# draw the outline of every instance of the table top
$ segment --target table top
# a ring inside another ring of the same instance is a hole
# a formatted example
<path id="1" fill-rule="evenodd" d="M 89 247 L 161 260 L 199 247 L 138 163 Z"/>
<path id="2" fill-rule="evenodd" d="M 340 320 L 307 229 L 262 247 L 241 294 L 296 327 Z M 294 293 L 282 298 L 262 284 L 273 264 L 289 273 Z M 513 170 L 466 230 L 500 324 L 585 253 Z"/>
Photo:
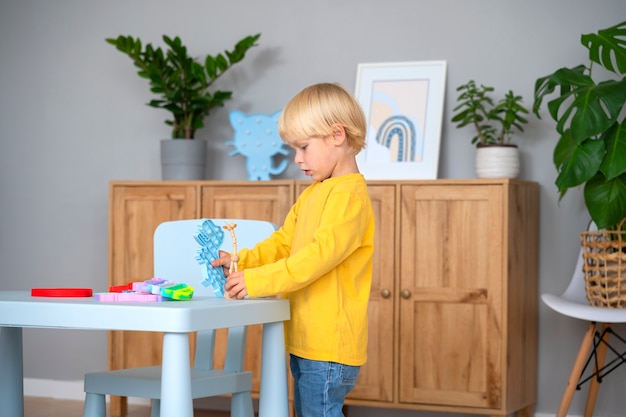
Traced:
<path id="1" fill-rule="evenodd" d="M 245 325 L 269 323 L 290 320 L 289 300 L 279 299 L 255 299 L 233 300 L 222 298 L 195 296 L 189 301 L 137 302 L 100 302 L 91 297 L 32 297 L 29 291 L 0 291 L 0 327 L 27 327 L 106 330 L 153 331 L 160 332 L 183 333 Z"/>

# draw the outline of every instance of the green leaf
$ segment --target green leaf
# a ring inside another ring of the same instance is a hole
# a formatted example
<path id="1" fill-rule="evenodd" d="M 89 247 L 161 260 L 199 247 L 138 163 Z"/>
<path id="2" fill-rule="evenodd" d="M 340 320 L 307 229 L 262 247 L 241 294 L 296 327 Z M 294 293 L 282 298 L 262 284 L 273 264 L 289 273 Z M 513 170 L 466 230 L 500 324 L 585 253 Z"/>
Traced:
<path id="1" fill-rule="evenodd" d="M 598 170 L 604 158 L 605 150 L 604 142 L 599 140 L 586 140 L 579 143 L 574 140 L 562 139 L 559 142 L 557 146 L 567 146 L 567 149 L 559 148 L 558 151 L 559 155 L 558 159 L 562 161 L 559 167 L 559 173 L 555 182 L 559 191 L 563 193 L 566 189 L 577 186 L 592 178 Z M 557 150 L 555 147 L 555 154 L 554 159 L 557 160 Z"/>
<path id="2" fill-rule="evenodd" d="M 606 69 L 612 72 L 622 74 L 626 74 L 626 22 L 623 22 L 609 28 L 600 31 L 596 34 L 586 34 L 581 36 L 581 42 L 589 51 L 589 56 L 590 60 L 601 65 Z"/>
<path id="3" fill-rule="evenodd" d="M 580 67 L 572 69 L 562 68 L 550 76 L 538 80 L 536 85 L 534 111 L 538 116 L 538 105 L 546 94 L 555 90 L 556 86 L 561 86 L 561 95 L 549 102 L 548 107 L 551 116 L 557 123 L 557 131 L 562 134 L 566 130 L 571 128 L 574 138 L 582 139 L 600 134 L 614 123 L 621 111 L 626 101 L 626 79 L 617 81 L 609 80 L 596 85 L 588 75 L 579 73 Z"/>
<path id="4" fill-rule="evenodd" d="M 205 67 L 210 79 L 212 79 L 216 78 L 217 74 L 217 63 L 215 59 L 210 55 L 207 55 L 205 59 Z"/>
<path id="5" fill-rule="evenodd" d="M 232 92 L 218 91 L 214 92 L 213 98 L 215 102 L 218 102 L 220 107 L 224 105 L 223 102 L 231 98 L 232 96 Z"/>
<path id="6" fill-rule="evenodd" d="M 252 36 L 248 36 L 241 40 L 236 44 L 232 52 L 226 51 L 225 52 L 231 64 L 232 65 L 239 62 L 244 58 L 247 51 L 252 47 L 257 46 L 256 42 L 261 35 L 260 33 Z"/>
<path id="7" fill-rule="evenodd" d="M 572 152 L 573 146 L 573 142 L 572 137 L 569 130 L 561 136 L 556 145 L 553 152 L 553 161 L 557 171 L 561 171 L 562 166 L 569 157 Z"/>
<path id="8" fill-rule="evenodd" d="M 585 138 L 597 135 L 607 130 L 610 126 L 614 124 L 626 102 L 626 79 L 618 81 L 608 80 L 591 87 L 587 87 L 577 90 L 575 99 L 570 107 L 574 112 L 571 122 L 572 135 L 576 138 Z M 560 120 L 558 125 L 563 125 L 566 121 Z"/>
<path id="9" fill-rule="evenodd" d="M 606 178 L 610 180 L 625 173 L 626 173 L 626 128 L 621 124 L 616 123 L 602 135 L 602 140 L 604 141 L 606 149 L 606 155 L 600 167 L 600 170 Z"/>
<path id="10" fill-rule="evenodd" d="M 557 122 L 557 130 L 560 134 L 567 129 L 566 123 L 575 108 L 572 104 L 572 99 L 576 100 L 577 94 L 581 93 L 586 88 L 590 88 L 594 86 L 593 80 L 587 74 L 578 73 L 577 68 L 573 69 L 561 69 L 554 73 L 550 81 L 560 86 L 561 92 L 559 96 L 551 101 L 547 105 L 551 117 Z M 561 112 L 561 105 L 565 104 L 565 109 Z"/>
<path id="11" fill-rule="evenodd" d="M 571 90 L 572 84 L 578 84 L 581 77 L 585 76 L 586 67 L 584 65 L 580 65 L 573 68 L 561 68 L 554 72 L 553 74 L 537 79 L 535 83 L 534 96 L 533 112 L 540 118 L 539 110 L 543 100 L 546 96 L 551 95 L 560 86 L 560 95 L 568 95 Z M 553 120 L 557 120 L 557 117 L 553 116 Z"/>
<path id="12" fill-rule="evenodd" d="M 229 67 L 228 63 L 226 59 L 222 54 L 218 54 L 216 57 L 216 62 L 218 69 L 219 67 L 220 72 L 225 72 L 228 68 Z"/>
<path id="13" fill-rule="evenodd" d="M 141 54 L 142 50 L 142 43 L 140 39 L 138 38 L 137 38 L 132 46 L 132 54 L 136 56 L 138 56 Z"/>
<path id="14" fill-rule="evenodd" d="M 591 217 L 599 229 L 614 229 L 624 217 L 626 212 L 626 175 L 622 175 L 607 181 L 602 174 L 599 173 L 586 183 L 584 190 L 584 199 Z"/>

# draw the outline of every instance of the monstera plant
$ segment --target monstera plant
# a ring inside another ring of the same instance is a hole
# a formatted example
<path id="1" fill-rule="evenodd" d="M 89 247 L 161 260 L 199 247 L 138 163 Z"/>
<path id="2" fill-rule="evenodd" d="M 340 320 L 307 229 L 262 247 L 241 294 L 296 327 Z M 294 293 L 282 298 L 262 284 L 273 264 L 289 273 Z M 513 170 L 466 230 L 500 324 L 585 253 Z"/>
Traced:
<path id="1" fill-rule="evenodd" d="M 622 219 L 626 218 L 626 127 L 625 123 L 626 83 L 626 21 L 614 26 L 581 36 L 581 43 L 588 51 L 589 63 L 557 69 L 554 73 L 537 79 L 534 90 L 533 112 L 540 118 L 539 111 L 544 99 L 551 98 L 547 103 L 549 114 L 556 123 L 556 128 L 559 138 L 554 150 L 553 161 L 558 173 L 555 183 L 562 199 L 569 188 L 583 186 L 584 201 L 592 219 L 600 229 L 616 230 Z"/>

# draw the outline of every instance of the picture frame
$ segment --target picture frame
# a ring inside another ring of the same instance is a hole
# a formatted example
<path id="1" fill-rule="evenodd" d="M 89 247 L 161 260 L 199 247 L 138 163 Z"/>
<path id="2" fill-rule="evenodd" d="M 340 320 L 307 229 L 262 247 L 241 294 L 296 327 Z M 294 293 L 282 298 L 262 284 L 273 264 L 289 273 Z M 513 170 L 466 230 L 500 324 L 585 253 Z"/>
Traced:
<path id="1" fill-rule="evenodd" d="M 437 179 L 445 91 L 446 69 L 446 61 L 413 61 L 415 62 L 365 63 L 358 64 L 355 96 L 359 102 L 365 114 L 367 124 L 366 147 L 356 156 L 360 171 L 368 179 Z"/>

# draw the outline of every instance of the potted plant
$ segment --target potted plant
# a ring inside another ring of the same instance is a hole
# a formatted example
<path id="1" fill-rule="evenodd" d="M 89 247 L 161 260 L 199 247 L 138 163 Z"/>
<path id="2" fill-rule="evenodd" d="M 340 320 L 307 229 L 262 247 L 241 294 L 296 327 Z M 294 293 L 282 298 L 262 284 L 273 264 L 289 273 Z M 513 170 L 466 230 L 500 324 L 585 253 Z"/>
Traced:
<path id="1" fill-rule="evenodd" d="M 586 258 L 586 272 L 591 264 L 602 264 L 608 267 L 614 260 L 599 260 L 603 254 L 625 256 L 626 244 L 622 244 L 626 214 L 626 127 L 625 123 L 626 83 L 626 45 L 623 40 L 626 35 L 626 21 L 614 26 L 581 36 L 581 43 L 588 51 L 589 63 L 557 69 L 554 73 L 537 79 L 535 84 L 533 112 L 540 118 L 539 110 L 545 98 L 554 94 L 547 106 L 550 115 L 556 123 L 556 131 L 560 136 L 554 150 L 553 161 L 558 173 L 555 183 L 561 199 L 570 188 L 583 186 L 584 201 L 591 218 L 600 231 L 596 232 L 583 232 L 581 238 Z M 616 287 L 605 283 L 605 288 L 611 290 Z M 592 79 L 592 68 L 594 73 L 598 80 Z M 618 259 L 626 265 L 626 259 Z M 587 274 L 587 283 L 592 278 Z M 621 275 L 626 276 L 626 270 Z"/>
<path id="2" fill-rule="evenodd" d="M 505 97 L 495 103 L 490 94 L 494 91 L 493 87 L 483 85 L 477 86 L 473 79 L 455 89 L 459 94 L 457 99 L 458 105 L 453 109 L 455 113 L 451 120 L 459 128 L 474 126 L 476 133 L 471 142 L 477 146 L 476 161 L 476 173 L 479 178 L 491 178 L 495 177 L 516 178 L 519 174 L 519 154 L 517 146 L 510 141 L 515 129 L 523 133 L 523 125 L 529 122 L 523 115 L 530 113 L 522 104 L 522 97 L 509 90 Z"/>
<path id="3" fill-rule="evenodd" d="M 555 183 L 561 197 L 571 188 L 583 185 L 585 204 L 592 219 L 600 229 L 616 229 L 618 224 L 626 217 L 626 129 L 623 111 L 626 101 L 626 49 L 623 38 L 626 34 L 626 21 L 612 27 L 594 33 L 581 36 L 581 43 L 589 52 L 589 66 L 583 64 L 569 68 L 563 67 L 551 74 L 537 79 L 535 86 L 533 112 L 540 118 L 539 110 L 545 98 L 559 90 L 547 105 L 550 115 L 556 122 L 556 129 L 560 137 L 554 149 L 553 160 L 558 173 Z M 593 64 L 599 65 L 603 78 L 612 73 L 614 78 L 596 82 L 592 77 Z"/>
<path id="4" fill-rule="evenodd" d="M 232 91 L 210 90 L 214 82 L 235 64 L 243 60 L 248 50 L 257 45 L 260 34 L 244 37 L 237 42 L 231 51 L 227 50 L 214 56 L 208 55 L 201 60 L 191 57 L 179 37 L 172 38 L 164 34 L 162 38 L 168 49 L 156 48 L 149 43 L 144 45 L 140 39 L 122 35 L 115 38 L 107 38 L 106 42 L 115 46 L 117 50 L 127 55 L 138 69 L 137 75 L 150 81 L 150 91 L 158 97 L 146 103 L 152 107 L 169 111 L 172 117 L 164 122 L 172 128 L 171 139 L 194 139 L 196 131 L 204 126 L 204 120 L 215 107 L 224 107 L 224 102 L 232 97 Z M 203 179 L 206 154 L 206 141 L 162 140 L 161 147 L 164 179 Z M 171 170 L 181 166 L 182 156 L 168 156 L 167 152 L 172 150 L 177 151 L 181 145 L 194 148 L 183 150 L 184 155 L 197 158 L 188 172 L 179 174 Z"/>

